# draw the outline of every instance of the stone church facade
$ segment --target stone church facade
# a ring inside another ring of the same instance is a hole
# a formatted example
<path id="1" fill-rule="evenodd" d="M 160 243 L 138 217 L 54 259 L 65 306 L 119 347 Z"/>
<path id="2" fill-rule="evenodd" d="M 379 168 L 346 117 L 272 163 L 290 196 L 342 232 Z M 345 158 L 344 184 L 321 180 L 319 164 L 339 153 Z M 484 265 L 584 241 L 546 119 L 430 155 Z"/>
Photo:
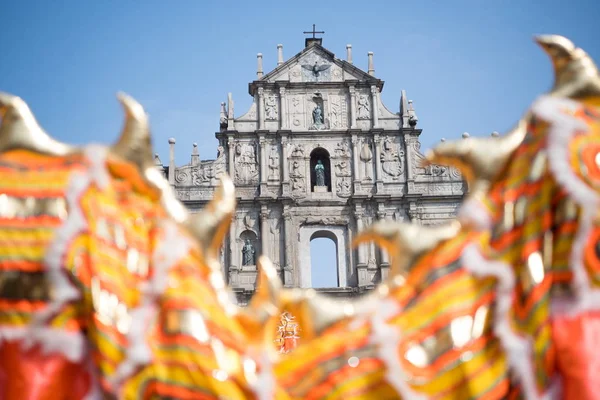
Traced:
<path id="1" fill-rule="evenodd" d="M 443 166 L 422 166 L 419 137 L 421 133 L 412 103 L 402 90 L 398 112 L 391 111 L 382 103 L 380 95 L 385 82 L 375 77 L 372 52 L 368 54 L 368 72 L 353 65 L 351 47 L 347 46 L 346 60 L 338 59 L 322 45 L 321 39 L 306 39 L 305 48 L 287 61 L 283 61 L 282 46 L 278 45 L 278 63 L 275 69 L 264 75 L 262 68 L 262 54 L 258 55 L 257 79 L 249 84 L 249 93 L 254 101 L 245 114 L 235 115 L 232 95 L 221 105 L 220 130 L 216 134 L 219 143 L 216 160 L 200 160 L 195 144 L 190 163 L 181 167 L 174 164 L 174 139 L 169 140 L 171 147 L 169 165 L 164 167 L 157 156 L 157 166 L 163 169 L 178 196 L 192 211 L 202 208 L 212 196 L 220 174 L 226 172 L 234 179 L 238 198 L 238 208 L 227 240 L 222 250 L 222 260 L 228 281 L 242 304 L 246 303 L 253 292 L 257 274 L 255 261 L 258 254 L 266 254 L 274 263 L 286 287 L 311 287 L 311 267 L 310 240 L 326 237 L 335 241 L 337 256 L 337 287 L 319 289 L 340 297 L 355 296 L 371 288 L 388 274 L 389 255 L 372 245 L 363 245 L 355 249 L 349 248 L 354 236 L 366 226 L 377 220 L 411 221 L 423 224 L 439 224 L 453 217 L 466 189 L 465 183 L 457 170 Z"/>

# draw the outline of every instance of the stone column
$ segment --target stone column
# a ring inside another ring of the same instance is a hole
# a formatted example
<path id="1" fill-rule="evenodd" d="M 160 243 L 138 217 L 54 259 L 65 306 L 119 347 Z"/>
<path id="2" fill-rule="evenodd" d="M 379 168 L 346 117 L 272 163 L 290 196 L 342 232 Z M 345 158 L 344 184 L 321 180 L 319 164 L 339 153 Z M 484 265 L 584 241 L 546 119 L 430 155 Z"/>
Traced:
<path id="1" fill-rule="evenodd" d="M 369 284 L 368 274 L 367 269 L 367 263 L 365 249 L 366 251 L 365 244 L 362 244 L 357 247 L 357 262 L 356 269 L 357 267 L 358 285 L 360 286 L 364 286 Z M 364 214 L 363 209 L 356 205 L 354 216 L 355 215 L 356 224 L 357 228 L 357 234 L 360 234 L 364 228 L 363 219 Z"/>
<path id="2" fill-rule="evenodd" d="M 263 131 L 264 127 L 264 88 L 260 87 L 259 89 L 258 87 L 258 101 L 257 105 L 258 109 L 258 129 Z"/>
<path id="3" fill-rule="evenodd" d="M 294 263 L 293 244 L 292 220 L 292 216 L 288 206 L 286 205 L 283 210 L 283 214 L 282 214 L 284 225 L 284 244 L 284 273 L 283 280 L 284 286 L 289 287 L 294 287 L 294 272 L 293 267 Z"/>
<path id="4" fill-rule="evenodd" d="M 380 258 L 381 278 L 383 282 L 386 279 L 389 273 L 390 261 L 388 252 L 384 249 L 380 247 L 379 249 L 380 253 Z M 386 213 L 381 206 L 380 209 L 377 213 L 378 220 L 383 221 L 383 220 L 387 221 L 391 221 L 391 216 L 386 215 Z"/>
<path id="5" fill-rule="evenodd" d="M 169 161 L 168 180 L 169 184 L 174 185 L 175 183 L 175 150 L 175 146 L 176 140 L 173 138 L 169 138 L 168 143 L 169 141 L 169 149 L 170 147 L 169 156 Z"/>
<path id="6" fill-rule="evenodd" d="M 356 134 L 353 134 L 351 139 L 353 151 L 353 163 L 354 185 L 354 193 L 361 191 L 360 180 L 359 169 L 360 155 L 358 145 L 359 142 Z"/>
<path id="7" fill-rule="evenodd" d="M 235 143 L 233 137 L 229 137 L 227 141 L 228 147 L 228 171 L 229 175 L 233 181 L 235 179 L 234 160 Z"/>
<path id="8" fill-rule="evenodd" d="M 381 138 L 378 134 L 374 134 L 373 138 L 374 142 L 375 151 L 376 177 L 376 182 L 380 182 L 382 181 L 381 162 Z"/>
<path id="9" fill-rule="evenodd" d="M 282 155 L 280 160 L 281 164 L 282 178 L 282 191 L 283 195 L 288 195 L 290 190 L 289 177 L 289 171 L 288 148 L 288 143 L 289 143 L 287 135 L 281 135 L 281 155 Z"/>
<path id="10" fill-rule="evenodd" d="M 280 107 L 279 112 L 280 110 L 280 129 L 285 130 L 283 129 L 288 129 L 287 122 L 287 106 L 286 91 L 285 87 L 280 87 L 279 89 Z"/>
<path id="11" fill-rule="evenodd" d="M 266 149 L 266 141 L 264 137 L 259 137 L 260 151 L 260 181 L 261 195 L 265 194 L 267 183 L 267 172 Z"/>
<path id="12" fill-rule="evenodd" d="M 349 86 L 350 100 L 350 128 L 355 130 L 356 126 L 356 96 L 355 87 L 353 86 Z"/>
<path id="13" fill-rule="evenodd" d="M 271 255 L 269 251 L 268 244 L 268 228 L 269 224 L 268 219 L 269 214 L 268 209 L 266 205 L 262 205 L 260 214 L 261 224 L 261 232 L 260 230 L 261 238 L 261 248 L 262 252 L 261 254 L 271 258 Z"/>
<path id="14" fill-rule="evenodd" d="M 373 128 L 379 128 L 378 113 L 378 91 L 377 86 L 373 85 L 371 87 L 371 91 L 372 117 L 373 125 L 372 123 Z"/>
<path id="15" fill-rule="evenodd" d="M 239 280 L 238 280 L 240 264 L 238 261 L 236 241 L 238 221 L 240 217 L 236 216 L 232 221 L 232 225 L 229 231 L 229 255 L 228 253 L 229 260 L 228 283 L 233 286 L 239 284 Z"/>

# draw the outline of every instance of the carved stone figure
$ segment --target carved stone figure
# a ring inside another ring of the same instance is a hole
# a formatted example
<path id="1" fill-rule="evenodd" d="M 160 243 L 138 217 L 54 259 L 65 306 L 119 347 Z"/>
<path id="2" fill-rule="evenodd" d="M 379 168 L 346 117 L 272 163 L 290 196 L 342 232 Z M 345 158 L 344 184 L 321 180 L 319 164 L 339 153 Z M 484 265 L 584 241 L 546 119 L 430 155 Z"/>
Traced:
<path id="1" fill-rule="evenodd" d="M 256 157 L 255 149 L 253 145 L 249 143 L 237 143 L 235 150 L 235 174 L 236 182 L 243 183 L 255 183 L 258 179 L 258 167 Z"/>
<path id="2" fill-rule="evenodd" d="M 242 250 L 243 259 L 242 264 L 244 266 L 255 265 L 255 250 L 249 239 L 246 239 L 245 243 Z"/>
<path id="3" fill-rule="evenodd" d="M 358 101 L 358 105 L 357 118 L 360 119 L 369 119 L 370 115 L 370 111 L 369 100 L 367 96 L 363 94 L 359 96 Z"/>
<path id="4" fill-rule="evenodd" d="M 349 197 L 351 194 L 351 184 L 350 179 L 346 177 L 342 177 L 342 178 L 338 180 L 337 187 L 337 192 L 338 196 L 343 197 Z"/>
<path id="5" fill-rule="evenodd" d="M 277 101 L 275 96 L 268 96 L 265 103 L 265 109 L 266 119 L 269 120 L 277 120 L 278 116 L 277 105 Z"/>
<path id="6" fill-rule="evenodd" d="M 295 177 L 291 178 L 292 187 L 292 191 L 295 192 L 303 192 L 305 187 L 304 182 L 304 178 L 302 177 Z"/>
<path id="7" fill-rule="evenodd" d="M 347 177 L 351 175 L 351 174 L 348 162 L 344 160 L 341 160 L 335 164 L 335 170 L 336 176 L 343 177 Z"/>
<path id="8" fill-rule="evenodd" d="M 383 148 L 380 157 L 381 161 L 381 165 L 384 173 L 395 178 L 399 177 L 402 173 L 404 169 L 403 166 L 403 162 L 404 150 L 397 150 L 397 145 L 392 142 L 390 138 L 386 138 L 383 144 Z"/>
<path id="9" fill-rule="evenodd" d="M 325 186 L 325 168 L 321 160 L 318 160 L 316 166 L 315 164 L 316 182 L 316 186 L 322 187 Z"/>
<path id="10" fill-rule="evenodd" d="M 304 177 L 300 168 L 300 164 L 297 160 L 292 163 L 292 167 L 290 173 L 290 177 Z"/>
<path id="11" fill-rule="evenodd" d="M 304 146 L 300 144 L 296 145 L 292 153 L 292 156 L 295 157 L 304 157 Z"/>
<path id="12" fill-rule="evenodd" d="M 337 157 L 349 158 L 351 154 L 350 149 L 347 142 L 338 142 L 335 151 Z"/>
<path id="13" fill-rule="evenodd" d="M 323 128 L 324 123 L 323 110 L 320 104 L 318 103 L 317 103 L 315 108 L 314 108 L 312 113 L 313 119 L 314 128 L 318 130 Z"/>
<path id="14" fill-rule="evenodd" d="M 279 156 L 277 152 L 277 148 L 273 147 L 271 151 L 271 153 L 269 157 L 269 166 L 268 164 L 269 170 L 269 180 L 278 180 L 279 178 Z"/>

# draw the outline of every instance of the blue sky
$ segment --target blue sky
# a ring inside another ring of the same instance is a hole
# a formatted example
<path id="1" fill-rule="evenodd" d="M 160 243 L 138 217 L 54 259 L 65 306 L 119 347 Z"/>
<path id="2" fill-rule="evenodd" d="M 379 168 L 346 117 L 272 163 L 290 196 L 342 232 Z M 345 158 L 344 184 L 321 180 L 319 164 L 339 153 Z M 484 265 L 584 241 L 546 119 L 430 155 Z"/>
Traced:
<path id="1" fill-rule="evenodd" d="M 443 138 L 459 138 L 463 131 L 477 136 L 508 129 L 520 116 L 533 99 L 552 85 L 550 64 L 531 39 L 534 34 L 553 33 L 565 35 L 600 61 L 600 0 L 509 0 L 277 1 L 213 1 L 192 0 L 4 1 L 0 6 L 1 35 L 0 66 L 0 90 L 17 94 L 27 101 L 45 130 L 61 140 L 78 144 L 96 141 L 105 143 L 115 140 L 122 125 L 122 114 L 114 94 L 121 89 L 137 98 L 150 113 L 156 150 L 166 164 L 168 157 L 167 138 L 175 136 L 177 165 L 188 163 L 194 141 L 198 143 L 202 159 L 215 158 L 220 103 L 232 91 L 238 116 L 246 111 L 251 102 L 246 85 L 256 77 L 256 53 L 263 52 L 265 73 L 276 67 L 276 44 L 283 43 L 285 60 L 303 49 L 305 31 L 315 25 L 325 32 L 323 45 L 340 58 L 345 58 L 345 44 L 352 43 L 355 66 L 367 70 L 367 51 L 374 51 L 375 75 L 386 82 L 381 98 L 388 108 L 397 112 L 402 88 L 413 99 L 422 129 L 423 151 Z"/>

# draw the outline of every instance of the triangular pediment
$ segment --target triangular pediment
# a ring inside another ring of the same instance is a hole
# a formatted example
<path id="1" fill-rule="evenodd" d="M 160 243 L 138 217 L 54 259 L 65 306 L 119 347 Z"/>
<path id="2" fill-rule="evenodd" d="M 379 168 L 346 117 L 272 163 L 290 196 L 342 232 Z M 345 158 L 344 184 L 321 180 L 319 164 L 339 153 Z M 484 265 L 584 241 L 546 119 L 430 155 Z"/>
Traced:
<path id="1" fill-rule="evenodd" d="M 315 42 L 270 72 L 266 74 L 250 86 L 258 86 L 262 83 L 272 83 L 280 81 L 315 83 L 322 83 L 352 81 L 367 81 L 378 86 L 384 84 L 380 80 L 355 66 L 347 61 L 336 58 L 334 54 Z"/>

